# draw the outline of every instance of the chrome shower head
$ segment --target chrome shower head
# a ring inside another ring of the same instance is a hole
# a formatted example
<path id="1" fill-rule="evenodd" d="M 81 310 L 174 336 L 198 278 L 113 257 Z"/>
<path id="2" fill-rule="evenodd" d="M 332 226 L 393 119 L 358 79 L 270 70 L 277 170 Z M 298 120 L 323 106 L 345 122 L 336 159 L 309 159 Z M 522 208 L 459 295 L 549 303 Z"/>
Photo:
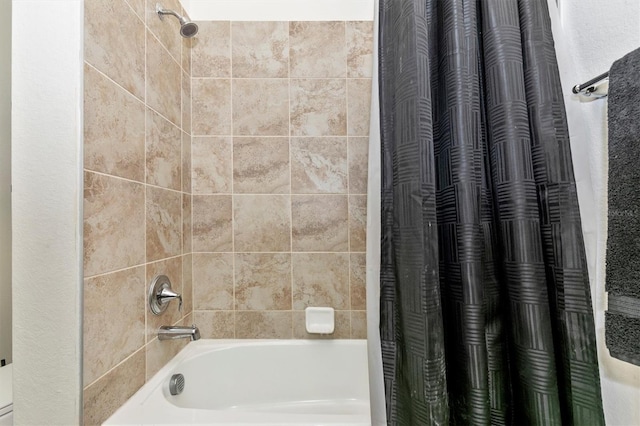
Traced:
<path id="1" fill-rule="evenodd" d="M 196 35 L 198 31 L 198 25 L 193 22 L 189 21 L 182 22 L 181 20 L 181 26 L 180 33 L 183 37 L 188 38 L 190 38 Z"/>
<path id="2" fill-rule="evenodd" d="M 181 26 L 180 31 L 181 36 L 186 38 L 190 38 L 196 35 L 198 31 L 198 27 L 195 23 L 188 20 L 183 16 L 174 11 L 169 9 L 164 9 L 158 2 L 156 5 L 156 11 L 160 19 L 163 20 L 165 15 L 171 15 L 175 17 L 179 20 Z"/>

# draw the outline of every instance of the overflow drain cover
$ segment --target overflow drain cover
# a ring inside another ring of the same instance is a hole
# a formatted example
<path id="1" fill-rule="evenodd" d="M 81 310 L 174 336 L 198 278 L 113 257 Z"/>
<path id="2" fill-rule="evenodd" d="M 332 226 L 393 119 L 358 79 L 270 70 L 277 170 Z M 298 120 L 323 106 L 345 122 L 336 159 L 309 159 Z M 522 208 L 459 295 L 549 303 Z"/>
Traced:
<path id="1" fill-rule="evenodd" d="M 183 375 L 181 374 L 174 374 L 171 378 L 169 384 L 169 388 L 171 395 L 178 395 L 182 393 L 184 389 L 185 385 L 185 380 Z"/>

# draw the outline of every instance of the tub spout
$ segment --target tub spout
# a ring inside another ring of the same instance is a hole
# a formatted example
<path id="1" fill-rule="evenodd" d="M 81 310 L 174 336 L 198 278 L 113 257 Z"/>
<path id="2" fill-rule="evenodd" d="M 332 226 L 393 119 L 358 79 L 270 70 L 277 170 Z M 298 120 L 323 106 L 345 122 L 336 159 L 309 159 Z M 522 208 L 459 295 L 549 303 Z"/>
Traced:
<path id="1" fill-rule="evenodd" d="M 200 333 L 198 328 L 195 324 L 190 327 L 174 326 L 161 326 L 158 332 L 158 340 L 170 340 L 175 339 L 188 338 L 193 341 L 200 339 Z"/>

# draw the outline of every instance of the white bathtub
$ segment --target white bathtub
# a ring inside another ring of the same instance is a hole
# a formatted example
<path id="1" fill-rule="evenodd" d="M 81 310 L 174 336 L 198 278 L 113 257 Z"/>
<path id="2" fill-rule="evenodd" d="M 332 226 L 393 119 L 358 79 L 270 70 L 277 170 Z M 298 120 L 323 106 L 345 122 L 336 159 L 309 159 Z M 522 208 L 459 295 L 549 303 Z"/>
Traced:
<path id="1" fill-rule="evenodd" d="M 214 425 L 229 424 L 240 425 L 371 425 L 370 414 L 366 340 L 199 340 L 188 345 L 103 424 L 107 425 L 187 424 Z M 182 394 L 173 397 L 169 391 L 169 382 L 172 375 L 177 373 L 184 374 L 185 386 Z"/>

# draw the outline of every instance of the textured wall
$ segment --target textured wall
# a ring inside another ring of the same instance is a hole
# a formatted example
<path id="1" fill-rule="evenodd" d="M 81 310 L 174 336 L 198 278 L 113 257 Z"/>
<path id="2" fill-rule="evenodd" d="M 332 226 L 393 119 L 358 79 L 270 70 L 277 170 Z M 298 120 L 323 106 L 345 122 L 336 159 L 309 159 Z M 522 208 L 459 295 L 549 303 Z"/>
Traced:
<path id="1" fill-rule="evenodd" d="M 0 14 L 0 359 L 5 359 L 9 364 L 12 360 L 11 351 L 12 330 L 11 317 L 11 169 L 11 2 L 4 2 L 5 13 Z"/>
<path id="2" fill-rule="evenodd" d="M 85 0 L 84 189 L 84 424 L 99 424 L 111 414 L 171 358 L 187 341 L 159 342 L 155 335 L 159 326 L 192 322 L 190 203 L 190 46 L 179 35 L 179 24 L 174 18 L 160 21 L 154 11 L 156 2 L 149 0 Z M 148 286 L 154 275 L 167 274 L 175 290 L 184 294 L 184 309 L 180 314 L 175 301 L 162 316 L 153 316 L 147 308 L 146 297 Z M 181 7 L 177 0 L 165 0 L 163 6 L 180 11 Z"/>
<path id="3" fill-rule="evenodd" d="M 13 403 L 14 425 L 74 425 L 80 423 L 81 403 L 81 274 L 82 251 L 81 230 L 81 197 L 82 87 L 82 2 L 78 0 L 14 0 L 12 6 L 13 32 L 12 73 L 12 188 L 13 356 Z"/>
<path id="4" fill-rule="evenodd" d="M 192 147 L 194 319 L 206 337 L 269 338 L 311 338 L 304 329 L 304 308 L 308 306 L 329 306 L 337 309 L 335 338 L 366 337 L 366 310 L 364 277 L 368 139 L 371 77 L 372 22 L 220 22 L 200 22 L 200 33 L 194 41 L 192 55 L 193 143 Z"/>

